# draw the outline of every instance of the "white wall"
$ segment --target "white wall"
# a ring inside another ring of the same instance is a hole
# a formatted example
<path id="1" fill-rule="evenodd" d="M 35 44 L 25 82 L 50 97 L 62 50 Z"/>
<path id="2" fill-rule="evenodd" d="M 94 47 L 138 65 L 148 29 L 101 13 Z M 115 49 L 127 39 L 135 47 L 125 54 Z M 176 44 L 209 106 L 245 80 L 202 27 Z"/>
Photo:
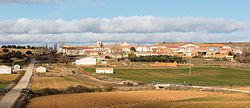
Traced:
<path id="1" fill-rule="evenodd" d="M 38 67 L 37 69 L 36 67 L 36 72 L 46 72 L 46 68 L 44 67 Z"/>
<path id="2" fill-rule="evenodd" d="M 11 74 L 12 72 L 12 71 L 11 67 L 7 66 L 0 66 L 0 74 Z"/>
<path id="3" fill-rule="evenodd" d="M 96 73 L 113 73 L 113 70 L 98 70 L 97 68 Z"/>
<path id="4" fill-rule="evenodd" d="M 96 65 L 96 58 L 88 57 L 84 57 L 86 58 L 77 59 L 75 63 L 78 65 Z"/>

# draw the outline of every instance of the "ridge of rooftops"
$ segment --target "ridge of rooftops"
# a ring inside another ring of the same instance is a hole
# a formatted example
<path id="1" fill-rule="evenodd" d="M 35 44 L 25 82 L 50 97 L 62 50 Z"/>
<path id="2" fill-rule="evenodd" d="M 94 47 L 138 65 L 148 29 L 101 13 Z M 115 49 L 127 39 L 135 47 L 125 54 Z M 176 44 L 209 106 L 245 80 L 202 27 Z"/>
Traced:
<path id="1" fill-rule="evenodd" d="M 187 45 L 191 45 L 192 48 L 192 46 L 205 47 L 222 47 L 226 45 L 220 44 L 202 44 L 196 43 L 194 44 L 184 44 L 172 46 L 162 45 L 123 45 L 125 46 L 121 45 L 119 46 L 122 48 L 127 48 L 136 47 L 134 48 L 142 47 L 146 47 L 150 48 L 148 47 L 164 48 L 182 48 Z M 63 46 L 60 48 L 67 49 L 88 49 L 103 48 L 110 48 L 115 45 L 104 45 L 103 47 L 99 47 L 95 45 L 89 45 L 87 46 L 75 46 L 77 47 L 69 46 Z"/>

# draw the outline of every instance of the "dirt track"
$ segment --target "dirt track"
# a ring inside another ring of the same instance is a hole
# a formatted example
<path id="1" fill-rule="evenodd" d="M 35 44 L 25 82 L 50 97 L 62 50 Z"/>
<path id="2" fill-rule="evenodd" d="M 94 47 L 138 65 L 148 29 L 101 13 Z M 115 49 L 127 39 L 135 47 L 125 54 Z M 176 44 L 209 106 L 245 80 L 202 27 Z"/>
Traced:
<path id="1" fill-rule="evenodd" d="M 36 60 L 32 59 L 31 62 L 27 68 L 27 70 L 23 77 L 22 78 L 15 87 L 4 96 L 0 102 L 0 108 L 12 108 L 12 107 L 15 103 L 15 102 L 19 97 L 21 94 L 20 92 L 22 89 L 27 87 L 29 83 L 30 79 L 32 75 L 34 65 L 35 61 Z"/>

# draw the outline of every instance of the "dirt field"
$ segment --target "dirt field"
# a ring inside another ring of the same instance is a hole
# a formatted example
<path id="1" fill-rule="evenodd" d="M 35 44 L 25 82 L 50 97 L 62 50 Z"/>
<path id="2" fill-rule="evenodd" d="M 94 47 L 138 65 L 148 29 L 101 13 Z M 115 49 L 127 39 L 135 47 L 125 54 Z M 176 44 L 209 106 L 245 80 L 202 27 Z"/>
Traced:
<path id="1" fill-rule="evenodd" d="M 233 89 L 246 90 L 250 90 L 250 87 L 233 87 Z"/>
<path id="2" fill-rule="evenodd" d="M 140 91 L 118 92 L 107 92 L 91 93 L 69 94 L 49 96 L 40 97 L 36 98 L 30 100 L 30 102 L 27 106 L 27 108 L 88 108 L 113 107 L 117 108 L 126 107 L 135 107 L 133 108 L 142 107 L 142 108 L 149 107 L 187 107 L 208 107 L 206 106 L 215 107 L 229 107 L 232 105 L 235 107 L 239 107 L 246 106 L 250 107 L 250 96 L 247 94 L 227 94 L 211 92 L 186 91 L 163 91 Z"/>
<path id="3" fill-rule="evenodd" d="M 13 81 L 17 78 L 19 78 L 17 77 L 21 74 L 1 74 L 0 77 L 0 81 L 9 82 L 9 81 Z"/>
<path id="4" fill-rule="evenodd" d="M 33 90 L 41 89 L 46 88 L 64 89 L 68 88 L 70 86 L 76 86 L 81 85 L 91 87 L 96 87 L 99 85 L 94 84 L 81 81 L 73 78 L 67 77 L 34 77 L 34 81 L 32 87 Z"/>

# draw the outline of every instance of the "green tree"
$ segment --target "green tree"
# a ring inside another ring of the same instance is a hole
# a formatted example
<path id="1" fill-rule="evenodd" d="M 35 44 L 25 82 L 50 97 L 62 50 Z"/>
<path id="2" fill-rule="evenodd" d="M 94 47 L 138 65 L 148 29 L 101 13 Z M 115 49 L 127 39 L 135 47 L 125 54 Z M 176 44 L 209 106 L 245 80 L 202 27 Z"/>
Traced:
<path id="1" fill-rule="evenodd" d="M 4 47 L 3 52 L 9 52 L 9 50 L 5 48 Z"/>
<path id="2" fill-rule="evenodd" d="M 136 51 L 135 47 L 131 47 L 130 50 L 131 51 L 136 52 Z"/>
<path id="3" fill-rule="evenodd" d="M 27 51 L 26 54 L 28 55 L 32 55 L 32 52 L 31 51 Z"/>
<path id="4" fill-rule="evenodd" d="M 8 45 L 7 48 L 12 48 L 12 45 Z"/>
<path id="5" fill-rule="evenodd" d="M 2 45 L 1 48 L 7 48 L 7 46 L 6 45 Z"/>

